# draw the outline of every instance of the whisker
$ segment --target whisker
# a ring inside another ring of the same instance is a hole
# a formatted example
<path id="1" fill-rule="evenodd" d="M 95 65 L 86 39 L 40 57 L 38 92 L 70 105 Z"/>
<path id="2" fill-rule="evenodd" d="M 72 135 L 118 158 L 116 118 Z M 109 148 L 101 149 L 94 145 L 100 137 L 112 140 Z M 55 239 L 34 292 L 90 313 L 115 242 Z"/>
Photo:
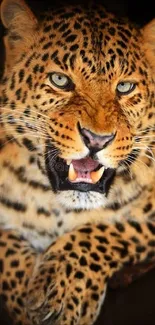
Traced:
<path id="1" fill-rule="evenodd" d="M 38 130 L 37 133 L 35 129 L 35 132 L 30 129 L 28 133 L 28 131 L 17 135 L 13 135 L 11 134 L 10 136 L 14 137 L 12 138 L 17 138 L 19 136 L 26 136 L 28 135 L 32 137 L 36 137 L 42 139 L 48 139 L 46 140 L 50 139 L 51 140 L 50 136 L 46 135 L 48 134 L 40 133 Z M 7 130 L 12 132 L 15 131 L 11 128 L 10 128 Z M 38 135 L 39 132 L 39 137 Z M 9 134 L 7 134 L 8 135 L 9 137 Z"/>
<path id="2" fill-rule="evenodd" d="M 147 166 L 145 162 L 137 158 L 136 162 L 135 160 L 133 160 L 131 158 L 128 161 L 130 161 L 130 163 L 133 163 L 135 166 L 137 166 L 137 168 L 139 168 L 139 164 L 143 164 L 144 167 L 150 170 L 149 166 Z M 138 164 L 138 163 L 140 163 Z"/>
<path id="3" fill-rule="evenodd" d="M 46 119 L 50 119 L 50 117 L 40 112 L 40 110 L 38 113 L 36 109 L 33 109 L 31 106 L 30 111 L 30 113 L 34 113 Z M 12 111 L 13 112 L 11 107 L 9 105 L 7 108 L 7 105 L 3 106 L 0 105 L 0 109 L 4 110 L 8 109 L 11 113 L 12 115 Z M 20 106 L 19 109 L 17 106 L 15 110 L 14 109 L 14 114 L 16 114 L 18 112 L 23 114 L 23 109 L 22 111 Z M 26 110 L 26 107 L 25 108 Z"/>
<path id="4" fill-rule="evenodd" d="M 133 179 L 133 174 L 131 169 L 130 168 L 130 164 L 129 166 L 128 161 L 124 161 L 124 163 L 127 167 L 127 171 L 131 179 Z"/>
<path id="5" fill-rule="evenodd" d="M 136 135 L 140 135 L 144 133 L 145 134 L 147 130 L 147 132 L 154 131 L 155 131 L 155 126 L 151 127 L 148 127 L 146 131 L 146 129 L 140 131 L 136 131 Z M 146 133 L 146 135 L 147 135 L 147 134 Z"/>
<path id="6" fill-rule="evenodd" d="M 145 157 L 151 160 L 151 162 L 152 160 L 154 164 L 155 162 L 155 158 L 153 158 L 153 157 L 148 155 L 145 153 L 141 153 L 141 157 Z M 152 152 L 149 153 L 154 154 Z M 141 162 L 145 163 L 142 161 L 141 161 Z M 138 157 L 137 160 L 138 162 Z M 147 164 L 146 166 L 148 167 Z M 154 155 L 153 154 L 153 156 L 154 156 Z"/>
<path id="7" fill-rule="evenodd" d="M 4 118 L 0 120 L 1 123 L 6 122 L 7 122 L 7 126 L 5 126 L 7 130 L 8 128 L 8 127 L 12 125 L 12 127 L 16 125 L 16 123 L 21 122 L 19 123 L 23 123 L 27 128 L 29 123 L 30 127 L 34 128 L 38 128 L 39 126 L 42 130 L 46 130 L 46 129 L 43 124 L 44 123 L 41 123 L 37 121 L 37 122 L 33 119 L 28 118 L 26 121 L 24 121 L 21 119 L 17 118 L 13 118 L 13 119 L 11 123 L 8 122 L 8 117 L 7 115 L 6 120 Z M 35 122 L 35 124 L 30 123 L 32 122 Z"/>
<path id="8" fill-rule="evenodd" d="M 23 137 L 23 134 L 20 134 L 16 136 L 12 136 L 8 141 L 7 139 L 4 143 L 4 145 L 11 143 L 13 140 L 19 140 L 17 139 Z M 31 138 L 37 138 L 38 140 L 38 135 L 32 134 L 31 135 Z M 40 139 L 50 140 L 51 142 L 51 138 L 45 137 L 41 137 Z M 24 133 L 24 136 L 29 136 L 30 134 L 28 133 Z M 37 145 L 40 146 L 42 145 Z M 42 146 L 44 146 L 43 144 Z"/>
<path id="9" fill-rule="evenodd" d="M 50 163 L 53 163 L 51 162 L 55 160 L 54 159 L 58 156 L 59 151 L 56 149 L 58 151 L 53 154 L 53 152 L 49 151 L 51 152 L 46 152 L 44 155 L 45 161 L 45 163 L 47 159 L 50 159 Z M 52 160 L 51 158 L 52 156 Z"/>

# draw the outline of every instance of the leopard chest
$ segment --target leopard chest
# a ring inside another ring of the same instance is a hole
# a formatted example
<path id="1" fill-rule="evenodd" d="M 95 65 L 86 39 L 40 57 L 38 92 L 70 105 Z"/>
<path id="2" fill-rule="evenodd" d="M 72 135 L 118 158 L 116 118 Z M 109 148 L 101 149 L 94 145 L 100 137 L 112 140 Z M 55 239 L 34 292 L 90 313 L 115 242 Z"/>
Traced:
<path id="1" fill-rule="evenodd" d="M 63 232 L 62 216 L 61 209 L 55 201 L 48 179 L 41 168 L 39 168 L 37 159 L 30 152 L 30 154 L 23 150 L 20 150 L 13 145 L 8 148 L 4 148 L 1 154 L 0 165 L 0 226 L 7 228 L 16 228 L 32 242 L 36 246 L 47 246 L 57 236 Z"/>

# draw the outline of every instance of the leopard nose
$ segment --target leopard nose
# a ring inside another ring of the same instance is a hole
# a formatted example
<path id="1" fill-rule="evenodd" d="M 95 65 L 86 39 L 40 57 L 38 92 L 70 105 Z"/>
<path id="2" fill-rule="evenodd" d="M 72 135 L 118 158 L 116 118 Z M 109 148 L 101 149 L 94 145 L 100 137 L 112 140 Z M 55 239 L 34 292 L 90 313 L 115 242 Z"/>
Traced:
<path id="1" fill-rule="evenodd" d="M 89 130 L 85 128 L 80 128 L 79 130 L 83 140 L 86 146 L 94 152 L 94 153 L 102 149 L 107 147 L 114 139 L 116 135 L 116 133 L 107 134 L 103 135 L 100 135 L 96 134 Z"/>

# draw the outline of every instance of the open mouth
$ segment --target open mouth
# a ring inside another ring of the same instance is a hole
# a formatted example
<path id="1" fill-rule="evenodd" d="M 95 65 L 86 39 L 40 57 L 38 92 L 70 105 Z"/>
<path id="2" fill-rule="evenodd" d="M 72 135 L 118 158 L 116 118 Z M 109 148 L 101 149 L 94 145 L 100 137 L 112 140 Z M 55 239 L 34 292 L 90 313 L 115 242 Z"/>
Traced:
<path id="1" fill-rule="evenodd" d="M 83 182 L 92 184 L 96 184 L 101 178 L 104 172 L 104 166 L 99 165 L 99 163 L 91 158 L 92 157 L 87 157 L 79 160 L 75 160 L 67 161 L 67 165 L 69 166 L 68 175 L 68 180 L 73 183 Z"/>
<path id="2" fill-rule="evenodd" d="M 71 190 L 75 190 L 83 192 L 93 191 L 108 195 L 107 194 L 112 183 L 115 175 L 115 169 L 106 168 L 97 161 L 93 159 L 89 156 L 85 158 L 77 160 L 65 160 L 57 156 L 53 157 L 52 154 L 52 150 L 49 145 L 47 152 L 46 167 L 49 179 L 51 183 L 52 187 L 55 192 L 60 191 Z"/>

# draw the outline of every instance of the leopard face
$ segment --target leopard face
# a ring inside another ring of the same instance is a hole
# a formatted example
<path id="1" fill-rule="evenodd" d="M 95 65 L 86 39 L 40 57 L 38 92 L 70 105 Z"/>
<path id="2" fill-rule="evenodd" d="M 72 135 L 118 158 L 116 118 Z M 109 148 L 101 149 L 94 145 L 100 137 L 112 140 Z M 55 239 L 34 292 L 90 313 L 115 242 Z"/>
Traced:
<path id="1" fill-rule="evenodd" d="M 151 135 L 155 120 L 153 111 L 154 105 L 154 65 L 152 44 L 155 43 L 153 30 L 155 23 L 151 23 L 142 30 L 136 28 L 124 20 L 117 20 L 113 15 L 106 12 L 102 7 L 94 6 L 90 8 L 73 7 L 60 9 L 47 13 L 38 21 L 24 2 L 20 0 L 4 0 L 1 7 L 1 15 L 3 24 L 9 30 L 5 39 L 6 57 L 5 72 L 1 87 L 1 95 L 2 116 L 1 120 L 8 137 L 14 138 L 19 146 L 24 146 L 35 153 L 46 172 L 57 198 L 62 204 L 71 208 L 82 208 L 87 209 L 105 206 L 107 198 L 117 183 L 117 175 L 122 171 L 131 173 L 134 163 L 137 158 L 142 160 L 151 142 L 150 137 L 146 137 L 144 146 L 143 134 L 147 131 Z M 8 14 L 11 7 L 12 15 Z"/>

